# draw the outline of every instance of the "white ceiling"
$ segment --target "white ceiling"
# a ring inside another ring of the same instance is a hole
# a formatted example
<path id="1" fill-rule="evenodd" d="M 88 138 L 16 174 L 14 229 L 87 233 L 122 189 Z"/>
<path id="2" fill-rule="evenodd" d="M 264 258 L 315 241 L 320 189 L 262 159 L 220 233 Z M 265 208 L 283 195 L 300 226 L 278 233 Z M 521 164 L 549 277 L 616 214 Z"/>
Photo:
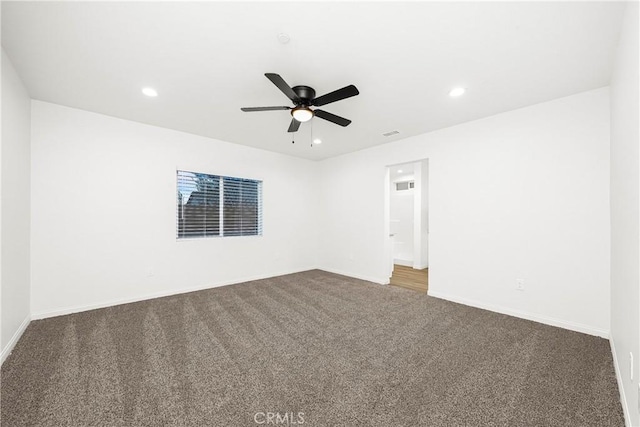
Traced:
<path id="1" fill-rule="evenodd" d="M 624 4 L 615 2 L 485 2 L 469 3 L 373 2 L 340 3 L 282 2 L 52 2 L 2 2 L 2 43 L 34 99 L 46 101 L 310 159 L 322 159 L 587 90 L 608 85 Z M 303 124 L 294 144 L 286 131 L 291 118 L 287 110 L 243 114 L 239 107 L 289 105 L 288 99 L 264 75 L 265 71 L 278 73 L 291 85 L 311 85 L 319 95 L 353 83 L 361 95 L 322 107 L 326 110 L 354 121 L 347 129 L 316 118 L 312 120 L 314 137 L 321 137 L 323 144 L 310 148 L 310 123 Z M 446 94 L 455 85 L 469 88 L 461 98 L 451 98 Z M 158 98 L 147 98 L 139 92 L 144 85 L 158 89 Z M 292 37 L 289 44 L 280 44 L 276 36 L 283 31 Z M 395 129 L 401 134 L 386 139 L 380 134 Z"/>

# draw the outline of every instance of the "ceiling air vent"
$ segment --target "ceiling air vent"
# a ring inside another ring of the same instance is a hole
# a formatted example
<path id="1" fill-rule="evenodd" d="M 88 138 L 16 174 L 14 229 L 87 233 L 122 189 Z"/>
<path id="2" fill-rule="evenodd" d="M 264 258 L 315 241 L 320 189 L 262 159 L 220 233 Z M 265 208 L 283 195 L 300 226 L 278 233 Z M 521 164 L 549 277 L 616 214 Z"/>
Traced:
<path id="1" fill-rule="evenodd" d="M 383 133 L 383 136 L 387 137 L 392 136 L 400 133 L 398 132 L 400 131 L 394 130 L 389 132 Z"/>

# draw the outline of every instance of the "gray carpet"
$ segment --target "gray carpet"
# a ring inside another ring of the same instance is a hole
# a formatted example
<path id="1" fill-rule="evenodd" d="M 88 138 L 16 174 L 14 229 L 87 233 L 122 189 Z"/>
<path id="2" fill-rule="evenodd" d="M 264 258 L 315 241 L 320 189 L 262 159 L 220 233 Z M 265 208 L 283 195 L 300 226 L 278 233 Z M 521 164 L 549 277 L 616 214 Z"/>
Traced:
<path id="1" fill-rule="evenodd" d="M 606 340 L 432 298 L 409 290 L 377 285 L 317 270 L 32 322 L 1 370 L 1 426 L 250 426 L 265 425 L 270 411 L 304 426 L 624 426 L 609 345 Z"/>

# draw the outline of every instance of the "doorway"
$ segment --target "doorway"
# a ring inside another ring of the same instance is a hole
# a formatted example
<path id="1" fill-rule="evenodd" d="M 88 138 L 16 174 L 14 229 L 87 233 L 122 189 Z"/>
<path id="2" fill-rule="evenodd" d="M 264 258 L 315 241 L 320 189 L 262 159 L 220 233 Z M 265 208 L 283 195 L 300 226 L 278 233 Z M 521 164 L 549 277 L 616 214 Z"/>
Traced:
<path id="1" fill-rule="evenodd" d="M 388 232 L 387 252 L 389 263 L 389 281 L 391 285 L 399 286 L 421 292 L 427 292 L 428 288 L 429 249 L 428 244 L 429 215 L 428 178 L 428 159 L 389 166 L 387 170 L 385 206 Z"/>

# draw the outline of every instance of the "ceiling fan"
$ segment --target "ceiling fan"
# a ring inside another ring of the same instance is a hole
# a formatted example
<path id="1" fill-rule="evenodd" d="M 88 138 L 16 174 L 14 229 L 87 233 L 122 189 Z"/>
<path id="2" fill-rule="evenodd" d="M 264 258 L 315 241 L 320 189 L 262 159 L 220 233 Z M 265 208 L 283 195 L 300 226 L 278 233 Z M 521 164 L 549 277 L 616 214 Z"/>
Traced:
<path id="1" fill-rule="evenodd" d="M 314 89 L 308 86 L 301 85 L 292 87 L 289 86 L 280 75 L 273 73 L 265 73 L 265 76 L 289 98 L 295 105 L 294 107 L 282 106 L 260 107 L 244 107 L 240 109 L 245 112 L 285 110 L 291 110 L 292 119 L 287 132 L 297 132 L 301 123 L 311 120 L 314 116 L 326 120 L 344 127 L 348 126 L 352 121 L 319 109 L 314 110 L 309 107 L 317 107 L 358 95 L 359 91 L 354 85 L 350 85 L 316 98 Z"/>

